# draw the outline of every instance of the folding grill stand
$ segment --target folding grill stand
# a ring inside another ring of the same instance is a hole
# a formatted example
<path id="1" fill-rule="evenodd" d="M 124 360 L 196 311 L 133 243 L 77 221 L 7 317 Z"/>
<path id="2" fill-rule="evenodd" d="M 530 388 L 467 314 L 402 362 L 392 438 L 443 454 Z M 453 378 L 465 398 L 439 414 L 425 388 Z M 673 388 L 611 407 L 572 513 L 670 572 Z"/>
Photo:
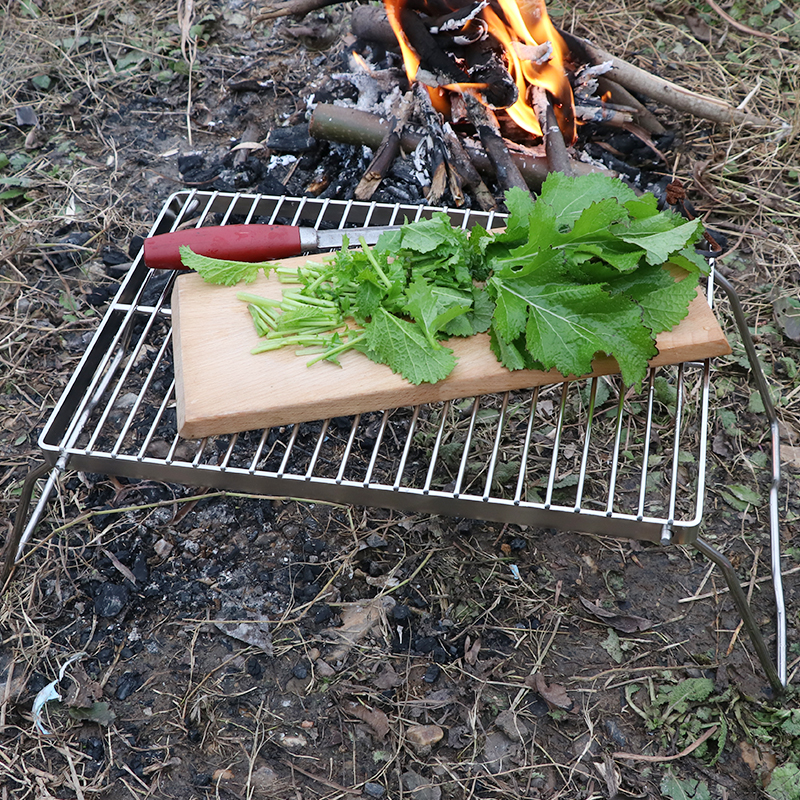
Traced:
<path id="1" fill-rule="evenodd" d="M 710 374 L 709 361 L 650 370 L 647 388 L 635 404 L 617 378 L 596 378 L 514 393 L 383 412 L 315 424 L 188 441 L 178 437 L 175 419 L 175 380 L 172 368 L 170 291 L 174 275 L 147 270 L 140 256 L 133 264 L 39 439 L 46 461 L 27 475 L 0 574 L 3 589 L 43 515 L 61 474 L 70 469 L 254 493 L 382 507 L 594 533 L 661 543 L 691 544 L 721 569 L 769 682 L 777 692 L 786 685 L 786 624 L 782 585 L 778 501 L 780 466 L 778 421 L 738 297 L 730 283 L 718 274 L 708 281 L 709 300 L 716 282 L 727 294 L 770 424 L 772 445 L 770 507 L 771 566 L 776 605 L 777 658 L 773 661 L 734 568 L 725 556 L 697 535 L 703 517 Z M 175 193 L 165 205 L 150 235 L 192 225 L 263 222 L 331 228 L 394 224 L 446 211 L 455 226 L 502 227 L 505 218 L 489 212 L 325 200 L 190 191 Z M 673 393 L 669 434 L 660 422 L 656 389 L 667 385 Z M 395 423 L 406 433 L 400 455 L 386 443 L 398 437 L 384 434 Z M 36 506 L 25 523 L 35 486 L 50 470 Z M 428 464 L 420 466 L 416 439 L 424 433 Z M 365 439 L 374 441 L 361 462 L 358 451 Z M 603 394 L 616 398 L 616 408 L 603 409 Z M 478 442 L 493 442 L 489 453 L 477 454 Z M 663 474 L 651 471 L 653 460 L 666 465 Z M 506 467 L 505 483 L 498 489 L 496 477 Z M 636 444 L 631 445 L 630 433 L 643 427 Z M 378 467 L 390 463 L 388 480 Z"/>

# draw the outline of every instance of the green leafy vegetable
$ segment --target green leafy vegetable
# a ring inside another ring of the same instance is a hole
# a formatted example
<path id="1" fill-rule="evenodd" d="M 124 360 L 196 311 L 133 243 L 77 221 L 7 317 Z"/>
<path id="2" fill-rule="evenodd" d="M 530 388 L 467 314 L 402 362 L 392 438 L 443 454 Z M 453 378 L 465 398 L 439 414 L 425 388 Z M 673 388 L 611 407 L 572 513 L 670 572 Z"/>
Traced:
<path id="1" fill-rule="evenodd" d="M 285 293 L 282 302 L 239 294 L 248 305 L 257 331 L 265 340 L 253 352 L 291 346 L 314 349 L 313 362 L 325 359 L 337 364 L 341 354 L 354 348 L 416 384 L 443 380 L 455 366 L 456 358 L 442 340 L 488 331 L 492 350 L 507 369 L 557 369 L 561 374 L 578 376 L 591 372 L 594 357 L 604 354 L 617 358 L 624 381 L 633 386 L 644 379 L 649 359 L 656 354 L 655 337 L 684 319 L 706 263 L 693 247 L 702 234 L 702 224 L 658 209 L 655 195 L 639 196 L 621 181 L 597 174 L 572 178 L 556 173 L 548 177 L 537 200 L 518 188 L 507 192 L 508 221 L 505 231 L 455 229 L 448 214 L 438 213 L 381 236 L 376 247 L 344 248 L 321 263 L 310 263 L 296 270 L 278 267 L 279 280 L 301 286 Z M 273 266 L 203 258 L 182 247 L 183 264 L 197 270 L 208 281 L 227 285 L 254 280 L 260 270 Z M 679 280 L 662 267 L 669 262 L 686 271 Z"/>
<path id="2" fill-rule="evenodd" d="M 190 247 L 184 245 L 179 248 L 182 263 L 187 268 L 196 270 L 206 282 L 219 285 L 232 286 L 240 282 L 251 283 L 258 277 L 258 273 L 263 269 L 266 275 L 274 266 L 274 262 L 260 262 L 256 263 L 217 259 L 201 255 L 192 251 Z"/>

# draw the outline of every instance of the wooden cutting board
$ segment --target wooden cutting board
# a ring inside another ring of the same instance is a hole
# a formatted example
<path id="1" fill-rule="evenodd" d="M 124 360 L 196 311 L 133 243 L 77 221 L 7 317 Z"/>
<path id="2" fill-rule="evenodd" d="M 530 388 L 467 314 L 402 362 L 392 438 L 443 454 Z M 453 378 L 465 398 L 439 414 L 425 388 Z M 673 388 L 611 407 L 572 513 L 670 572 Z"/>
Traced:
<path id="1" fill-rule="evenodd" d="M 341 368 L 324 361 L 307 368 L 307 359 L 291 348 L 254 355 L 249 352 L 259 341 L 246 305 L 235 297 L 243 287 L 223 287 L 207 284 L 195 272 L 178 276 L 172 297 L 178 426 L 181 437 L 200 438 L 333 417 L 525 388 L 563 381 L 560 373 L 533 370 L 509 371 L 497 362 L 486 334 L 447 342 L 459 359 L 454 371 L 443 382 L 415 386 L 357 352 L 347 352 L 340 358 Z M 705 299 L 699 291 L 687 317 L 676 328 L 657 337 L 658 354 L 650 363 L 655 366 L 728 354 L 731 348 Z M 262 276 L 245 290 L 279 300 L 285 284 Z M 612 374 L 620 371 L 614 358 L 596 358 L 592 375 Z M 323 255 L 286 259 L 284 265 L 296 266 Z"/>

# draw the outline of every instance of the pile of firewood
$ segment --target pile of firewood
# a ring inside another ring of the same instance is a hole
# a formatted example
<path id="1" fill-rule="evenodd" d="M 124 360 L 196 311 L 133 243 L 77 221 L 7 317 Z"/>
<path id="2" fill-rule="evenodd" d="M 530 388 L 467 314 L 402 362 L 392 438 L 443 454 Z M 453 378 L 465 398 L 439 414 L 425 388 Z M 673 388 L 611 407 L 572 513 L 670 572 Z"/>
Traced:
<path id="1" fill-rule="evenodd" d="M 575 174 L 610 170 L 575 150 L 576 125 L 589 124 L 628 131 L 662 159 L 654 140 L 666 131 L 640 97 L 718 123 L 775 127 L 773 122 L 734 108 L 720 99 L 696 94 L 615 57 L 586 40 L 553 28 L 552 40 L 536 44 L 513 42 L 516 57 L 535 67 L 551 60 L 554 46 L 562 50 L 566 92 L 533 84 L 522 88 L 539 124 L 535 131 L 521 129 L 504 112 L 520 98 L 520 84 L 509 69 L 504 48 L 483 21 L 484 15 L 504 13 L 488 0 L 467 2 L 454 11 L 437 0 L 417 0 L 406 5 L 356 6 L 352 16 L 353 40 L 367 50 L 367 58 L 351 58 L 351 80 L 360 88 L 358 103 L 351 105 L 317 103 L 311 117 L 308 133 L 316 139 L 370 147 L 375 154 L 354 192 L 357 200 L 370 199 L 400 153 L 414 152 L 426 163 L 425 196 L 427 203 L 438 204 L 448 190 L 455 205 L 465 204 L 467 195 L 484 210 L 496 207 L 496 201 L 486 182 L 493 183 L 501 194 L 512 186 L 536 189 L 550 171 Z M 266 10 L 261 19 L 303 14 L 337 0 L 289 0 Z M 408 64 L 404 73 L 399 57 L 379 64 L 369 54 L 410 50 L 420 62 L 409 78 Z M 527 13 L 546 14 L 542 0 L 527 0 Z"/>

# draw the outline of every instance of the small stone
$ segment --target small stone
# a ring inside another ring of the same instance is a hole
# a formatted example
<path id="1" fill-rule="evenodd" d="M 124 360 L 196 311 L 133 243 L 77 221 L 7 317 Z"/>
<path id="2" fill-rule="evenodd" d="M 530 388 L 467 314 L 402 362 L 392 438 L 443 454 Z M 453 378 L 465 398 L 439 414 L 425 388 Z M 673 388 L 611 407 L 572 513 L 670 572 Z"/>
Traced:
<path id="1" fill-rule="evenodd" d="M 402 774 L 401 781 L 404 789 L 409 792 L 412 800 L 440 800 L 442 794 L 441 788 L 417 773 L 410 770 Z"/>
<path id="2" fill-rule="evenodd" d="M 157 556 L 161 558 L 166 558 L 171 552 L 173 548 L 173 544 L 162 538 L 156 542 L 154 546 L 154 550 Z"/>
<path id="3" fill-rule="evenodd" d="M 115 694 L 116 699 L 122 701 L 126 699 L 144 684 L 144 680 L 138 672 L 130 671 L 125 673 L 118 679 Z"/>
<path id="4" fill-rule="evenodd" d="M 432 746 L 440 741 L 444 737 L 444 732 L 442 728 L 436 725 L 415 725 L 408 728 L 406 732 L 406 738 L 410 744 L 418 754 L 423 755 L 429 753 Z"/>
<path id="5" fill-rule="evenodd" d="M 364 786 L 364 793 L 368 796 L 374 798 L 381 798 L 385 793 L 385 787 L 380 784 L 372 782 L 366 782 Z"/>
<path id="6" fill-rule="evenodd" d="M 293 668 L 292 673 L 294 677 L 300 680 L 307 678 L 308 674 L 308 669 L 306 665 L 301 663 L 297 663 Z"/>
<path id="7" fill-rule="evenodd" d="M 429 684 L 435 683 L 438 679 L 441 673 L 441 668 L 435 664 L 430 664 L 426 670 L 423 676 L 423 681 Z"/>
<path id="8" fill-rule="evenodd" d="M 604 722 L 604 727 L 608 735 L 613 741 L 618 748 L 624 748 L 628 746 L 627 739 L 614 718 L 607 718 Z"/>
<path id="9" fill-rule="evenodd" d="M 483 755 L 484 763 L 488 771 L 492 774 L 498 774 L 506 767 L 508 759 L 518 751 L 517 745 L 513 742 L 503 733 L 499 731 L 494 731 L 487 736 L 484 746 Z"/>
<path id="10" fill-rule="evenodd" d="M 273 789 L 278 780 L 278 775 L 273 769 L 267 766 L 261 766 L 253 772 L 250 778 L 250 785 L 258 792 L 267 792 Z"/>
<path id="11" fill-rule="evenodd" d="M 281 734 L 279 737 L 280 743 L 287 748 L 291 750 L 298 750 L 307 746 L 307 738 L 299 734 Z"/>
<path id="12" fill-rule="evenodd" d="M 110 618 L 117 616 L 127 603 L 130 596 L 129 590 L 126 586 L 106 583 L 101 588 L 95 600 L 95 610 L 98 616 Z"/>
<path id="13" fill-rule="evenodd" d="M 394 622 L 403 625 L 409 624 L 413 613 L 409 607 L 398 603 L 392 610 L 391 615 Z"/>
<path id="14" fill-rule="evenodd" d="M 317 677 L 324 678 L 328 678 L 334 676 L 336 673 L 335 669 L 325 661 L 319 658 L 315 663 L 315 670 Z"/>
<path id="15" fill-rule="evenodd" d="M 499 714 L 495 721 L 498 728 L 511 740 L 517 742 L 522 742 L 528 737 L 530 732 L 526 724 L 511 710 L 505 710 Z"/>

